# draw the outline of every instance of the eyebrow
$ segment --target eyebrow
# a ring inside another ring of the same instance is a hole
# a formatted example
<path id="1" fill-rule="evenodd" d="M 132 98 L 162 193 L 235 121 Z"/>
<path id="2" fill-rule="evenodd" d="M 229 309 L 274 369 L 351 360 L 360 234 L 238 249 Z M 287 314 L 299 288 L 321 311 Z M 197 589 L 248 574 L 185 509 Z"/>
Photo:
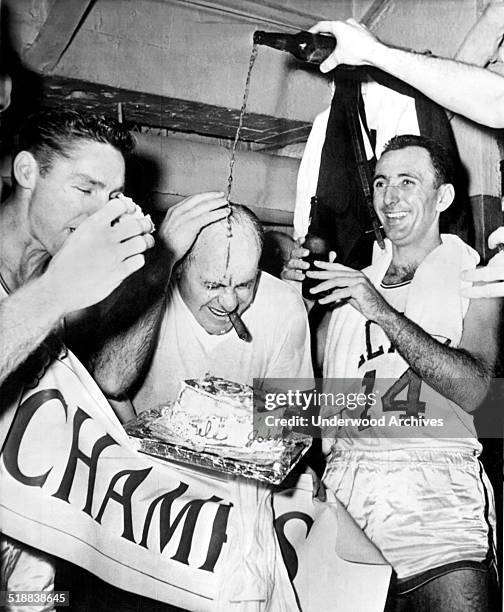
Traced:
<path id="1" fill-rule="evenodd" d="M 224 287 L 229 286 L 225 281 L 221 280 L 210 280 L 203 278 L 205 277 L 200 277 L 202 282 L 209 284 L 216 285 Z M 254 274 L 253 276 L 236 284 L 236 286 L 239 286 L 251 283 L 255 281 L 257 274 Z M 229 279 L 229 284 L 233 283 L 232 282 L 232 278 Z"/>
<path id="2" fill-rule="evenodd" d="M 419 179 L 421 178 L 421 176 L 414 172 L 402 172 L 397 175 L 395 175 L 399 178 L 403 178 L 405 177 Z M 377 174 L 373 177 L 373 181 L 377 179 L 386 179 L 391 177 L 384 174 Z"/>
<path id="3" fill-rule="evenodd" d="M 70 176 L 75 179 L 80 180 L 90 185 L 95 186 L 100 188 L 104 188 L 107 186 L 103 182 L 99 181 L 88 175 L 84 173 L 75 173 Z M 122 185 L 117 188 L 112 190 L 113 192 L 123 191 L 125 185 Z"/>

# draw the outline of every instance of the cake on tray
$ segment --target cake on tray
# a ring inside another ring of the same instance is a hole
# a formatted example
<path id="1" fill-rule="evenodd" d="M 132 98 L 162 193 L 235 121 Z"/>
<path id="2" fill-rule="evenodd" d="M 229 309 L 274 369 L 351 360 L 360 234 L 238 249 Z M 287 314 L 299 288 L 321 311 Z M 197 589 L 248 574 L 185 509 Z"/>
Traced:
<path id="1" fill-rule="evenodd" d="M 191 379 L 183 382 L 177 399 L 152 410 L 142 412 L 137 419 L 126 425 L 127 432 L 139 441 L 139 450 L 164 458 L 178 460 L 213 469 L 275 483 L 279 482 L 297 462 L 310 446 L 312 439 L 308 436 L 280 429 L 265 428 L 262 419 L 253 419 L 253 390 L 250 386 L 208 375 L 202 379 Z"/>

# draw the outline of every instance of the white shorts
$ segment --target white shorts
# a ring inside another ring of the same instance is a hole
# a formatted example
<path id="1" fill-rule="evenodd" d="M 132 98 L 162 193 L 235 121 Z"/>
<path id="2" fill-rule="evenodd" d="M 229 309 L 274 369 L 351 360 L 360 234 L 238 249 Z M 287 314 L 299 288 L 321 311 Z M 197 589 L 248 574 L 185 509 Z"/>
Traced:
<path id="1" fill-rule="evenodd" d="M 37 550 L 2 534 L 0 538 L 0 591 L 22 591 L 43 592 L 50 593 L 54 592 L 55 565 L 53 557 L 41 551 Z M 7 612 L 48 612 L 54 610 L 53 603 L 27 605 L 26 603 L 19 604 L 7 602 L 3 609 Z"/>
<path id="2" fill-rule="evenodd" d="M 495 512 L 492 488 L 475 453 L 432 448 L 385 451 L 334 450 L 329 458 L 323 480 L 347 509 L 354 519 L 393 567 L 399 579 L 407 578 L 437 567 L 461 561 L 484 561 L 494 546 Z"/>

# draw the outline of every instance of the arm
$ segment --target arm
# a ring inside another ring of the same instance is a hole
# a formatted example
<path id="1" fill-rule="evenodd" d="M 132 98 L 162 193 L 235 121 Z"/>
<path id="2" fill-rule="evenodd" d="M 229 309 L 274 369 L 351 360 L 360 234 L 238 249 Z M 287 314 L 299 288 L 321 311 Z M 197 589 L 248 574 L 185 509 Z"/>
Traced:
<path id="1" fill-rule="evenodd" d="M 101 300 L 115 289 L 123 279 L 143 265 L 145 259 L 141 253 L 151 246 L 150 237 L 144 237 L 142 227 L 138 222 L 111 225 L 112 221 L 134 210 L 128 203 L 116 199 L 84 221 L 68 239 L 40 277 L 29 282 L 0 302 L 0 336 L 2 340 L 2 349 L 0 353 L 0 383 L 4 383 L 8 376 L 13 373 L 60 323 L 63 317 L 73 311 L 87 307 Z"/>
<path id="2" fill-rule="evenodd" d="M 362 25 L 349 18 L 347 22 L 338 21 L 334 22 L 322 21 L 309 30 L 315 32 L 330 33 L 338 39 L 336 49 L 321 66 L 322 72 L 327 72 L 340 64 L 359 65 L 369 65 L 383 70 L 408 83 L 445 108 L 465 116 L 474 121 L 496 128 L 504 128 L 504 77 L 480 67 L 452 60 L 419 54 L 387 46 L 381 42 Z"/>
<path id="3" fill-rule="evenodd" d="M 475 410 L 487 394 L 498 351 L 498 334 L 500 306 L 496 300 L 476 301 L 471 303 L 464 321 L 464 330 L 459 348 L 452 348 L 440 343 L 407 317 L 399 313 L 386 302 L 363 273 L 341 265 L 322 262 L 316 264 L 325 272 L 310 272 L 309 275 L 326 281 L 314 288 L 315 293 L 333 288 L 332 294 L 322 299 L 320 303 L 331 303 L 345 299 L 366 318 L 380 325 L 410 367 L 428 384 L 468 412 Z"/>
<path id="4" fill-rule="evenodd" d="M 159 231 L 157 247 L 153 251 L 145 268 L 129 279 L 107 302 L 103 303 L 85 327 L 94 335 L 93 351 L 84 359 L 90 371 L 105 395 L 114 398 L 119 398 L 129 391 L 145 372 L 153 352 L 164 307 L 165 292 L 174 267 L 179 260 L 188 252 L 202 228 L 225 217 L 227 213 L 226 201 L 222 192 L 208 192 L 189 197 L 169 209 Z"/>
<path id="5" fill-rule="evenodd" d="M 482 284 L 476 284 L 462 291 L 462 295 L 472 298 L 481 298 L 504 297 L 504 251 L 501 250 L 489 260 L 487 266 L 472 270 L 465 271 L 463 274 L 463 279 L 475 283 L 484 283 Z M 504 226 L 494 231 L 488 238 L 488 245 L 491 250 L 504 245 Z"/>

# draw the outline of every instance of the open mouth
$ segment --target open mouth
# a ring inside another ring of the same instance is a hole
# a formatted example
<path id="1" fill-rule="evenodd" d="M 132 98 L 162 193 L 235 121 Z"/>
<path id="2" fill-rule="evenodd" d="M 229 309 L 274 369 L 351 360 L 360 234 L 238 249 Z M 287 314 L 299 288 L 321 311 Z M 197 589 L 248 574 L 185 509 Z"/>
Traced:
<path id="1" fill-rule="evenodd" d="M 209 307 L 210 312 L 215 316 L 221 318 L 228 318 L 229 314 L 227 311 L 224 311 Z"/>
<path id="2" fill-rule="evenodd" d="M 407 212 L 402 211 L 399 211 L 395 212 L 391 212 L 385 213 L 385 216 L 389 219 L 400 219 L 404 218 L 407 214 Z"/>

